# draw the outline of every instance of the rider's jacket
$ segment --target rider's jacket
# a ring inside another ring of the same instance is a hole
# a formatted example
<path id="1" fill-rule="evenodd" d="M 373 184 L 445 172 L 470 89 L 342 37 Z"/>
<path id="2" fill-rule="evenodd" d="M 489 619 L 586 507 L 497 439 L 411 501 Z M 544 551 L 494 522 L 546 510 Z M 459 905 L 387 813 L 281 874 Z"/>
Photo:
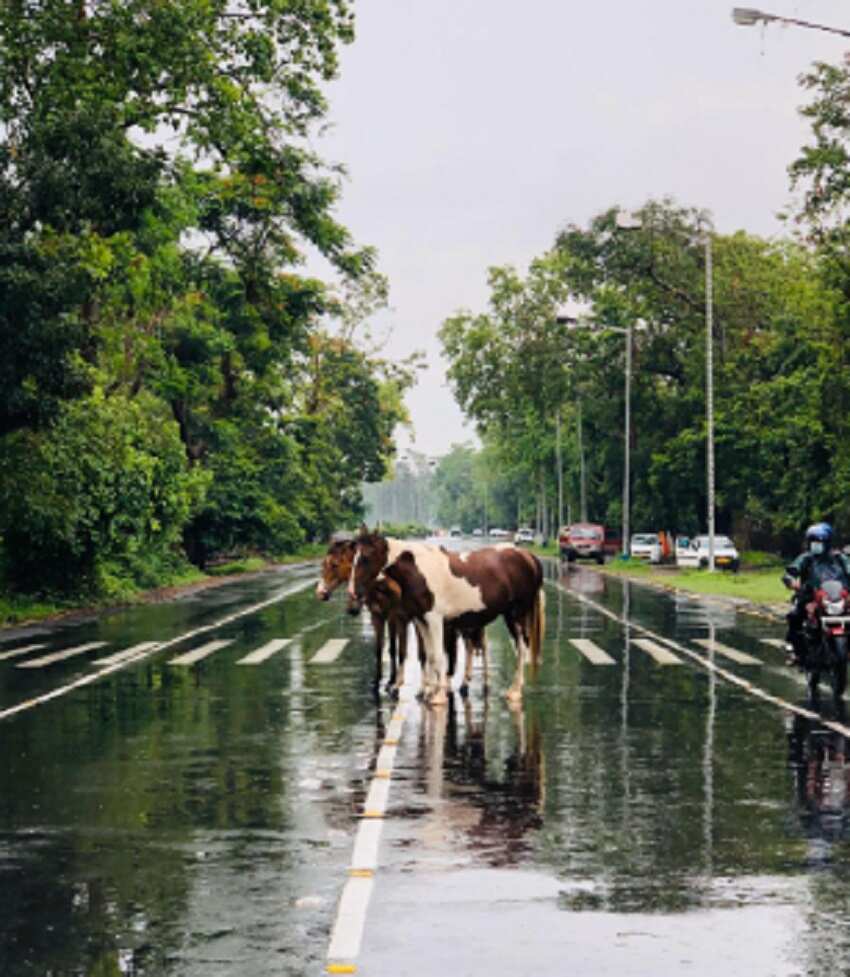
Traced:
<path id="1" fill-rule="evenodd" d="M 799 579 L 801 584 L 801 596 L 809 597 L 825 582 L 831 580 L 839 580 L 850 590 L 850 558 L 839 552 L 830 552 L 816 556 L 810 552 L 803 552 L 786 568 L 785 579 Z"/>

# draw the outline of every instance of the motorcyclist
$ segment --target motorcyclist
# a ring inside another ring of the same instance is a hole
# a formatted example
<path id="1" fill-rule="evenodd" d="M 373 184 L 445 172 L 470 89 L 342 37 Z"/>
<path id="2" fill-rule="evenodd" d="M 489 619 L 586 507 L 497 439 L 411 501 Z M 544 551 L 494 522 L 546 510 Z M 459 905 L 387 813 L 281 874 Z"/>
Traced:
<path id="1" fill-rule="evenodd" d="M 827 580 L 839 580 L 850 590 L 850 559 L 842 553 L 833 551 L 834 532 L 828 523 L 822 522 L 811 525 L 805 532 L 805 550 L 788 566 L 782 580 L 785 585 L 794 591 L 792 607 L 786 618 L 788 625 L 786 644 L 788 653 L 787 664 L 804 666 L 806 649 L 803 628 L 806 617 L 806 605 L 813 599 L 815 591 Z"/>

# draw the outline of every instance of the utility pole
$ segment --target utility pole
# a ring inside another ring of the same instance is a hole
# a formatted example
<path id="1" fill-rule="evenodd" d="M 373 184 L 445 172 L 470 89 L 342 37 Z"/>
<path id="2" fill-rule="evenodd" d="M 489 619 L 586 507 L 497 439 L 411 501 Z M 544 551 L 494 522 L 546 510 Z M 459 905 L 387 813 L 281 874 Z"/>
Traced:
<path id="1" fill-rule="evenodd" d="M 711 232 L 708 228 L 705 239 L 705 297 L 706 307 L 705 311 L 706 325 L 706 402 L 707 444 L 706 448 L 707 470 L 707 516 L 709 543 L 709 570 L 713 572 L 715 568 L 715 469 L 714 446 L 713 344 L 713 261 Z"/>
<path id="2" fill-rule="evenodd" d="M 626 328 L 625 335 L 626 339 L 625 374 L 625 427 L 623 497 L 622 544 L 625 556 L 630 556 L 630 457 L 631 425 L 631 385 L 632 363 L 632 327 L 630 322 Z"/>
<path id="3" fill-rule="evenodd" d="M 564 524 L 563 499 L 563 474 L 561 450 L 561 429 L 560 404 L 556 414 L 556 454 L 557 476 L 558 506 L 558 531 Z"/>
<path id="4" fill-rule="evenodd" d="M 578 406 L 578 441 L 580 460 L 580 520 L 585 523 L 588 517 L 587 512 L 586 471 L 585 454 L 583 440 L 582 417 L 582 405 L 580 400 Z"/>

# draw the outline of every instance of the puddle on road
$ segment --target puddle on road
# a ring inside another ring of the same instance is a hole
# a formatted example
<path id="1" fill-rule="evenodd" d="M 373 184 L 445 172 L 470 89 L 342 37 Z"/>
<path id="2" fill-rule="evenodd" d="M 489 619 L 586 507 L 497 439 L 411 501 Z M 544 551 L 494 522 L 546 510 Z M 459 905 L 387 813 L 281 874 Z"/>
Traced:
<path id="1" fill-rule="evenodd" d="M 468 700 L 456 694 L 444 712 L 412 705 L 399 751 L 370 919 L 393 919 L 392 932 L 367 932 L 365 958 L 375 974 L 403 974 L 421 939 L 430 943 L 425 973 L 449 973 L 482 932 L 491 950 L 477 961 L 494 975 L 517 972 L 506 944 L 556 946 L 595 973 L 591 942 L 607 948 L 607 962 L 628 974 L 630 957 L 699 973 L 699 959 L 715 962 L 716 940 L 751 927 L 763 935 L 760 958 L 775 968 L 748 972 L 805 973 L 815 960 L 840 958 L 850 931 L 848 746 L 844 738 L 786 716 L 692 665 L 661 667 L 627 641 L 623 628 L 555 587 L 548 588 L 545 660 L 520 710 L 509 710 L 501 696 L 513 672 L 503 626 L 492 628 L 491 696 L 484 698 L 479 664 Z M 0 726 L 0 972 L 5 977 L 228 976 L 235 973 L 301 975 L 320 968 L 372 766 L 393 707 L 385 697 L 377 706 L 369 691 L 374 663 L 366 618 L 349 619 L 338 602 L 320 606 L 306 590 L 225 629 L 234 643 L 189 670 L 172 669 L 162 655 Z M 561 583 L 685 644 L 709 634 L 770 664 L 780 657 L 760 641 L 779 632 L 767 622 L 699 601 L 678 600 L 579 571 Z M 207 622 L 229 612 L 239 594 L 248 603 L 268 597 L 273 582 L 260 580 L 209 599 L 135 610 L 62 634 L 64 643 L 106 639 L 122 647 Z M 46 686 L 90 666 L 83 661 L 53 673 L 16 676 L 11 668 L 0 668 L 0 695 Z M 299 637 L 259 668 L 234 667 L 238 658 L 274 637 Z M 309 665 L 310 659 L 329 638 L 350 638 L 351 644 L 332 665 Z M 592 638 L 615 662 L 594 667 L 566 639 Z M 801 697 L 792 680 L 763 668 L 758 677 L 778 695 Z M 524 969 L 544 975 L 553 958 L 537 960 L 532 948 Z"/>

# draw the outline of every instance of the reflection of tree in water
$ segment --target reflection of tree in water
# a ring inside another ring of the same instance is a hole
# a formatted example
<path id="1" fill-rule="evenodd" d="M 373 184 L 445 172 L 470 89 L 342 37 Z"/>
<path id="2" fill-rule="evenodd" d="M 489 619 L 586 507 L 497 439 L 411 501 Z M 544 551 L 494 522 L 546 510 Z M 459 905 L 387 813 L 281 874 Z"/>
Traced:
<path id="1" fill-rule="evenodd" d="M 429 710 L 424 718 L 420 743 L 423 775 L 420 787 L 432 802 L 443 801 L 434 807 L 441 829 L 449 828 L 452 844 L 462 843 L 465 850 L 492 866 L 513 865 L 523 860 L 532 848 L 530 833 L 541 827 L 545 777 L 541 729 L 536 717 L 529 721 L 523 710 L 512 711 L 513 723 L 507 728 L 497 723 L 488 724 L 488 699 L 474 709 L 469 699 L 458 701 L 452 696 L 448 710 L 437 712 Z"/>

